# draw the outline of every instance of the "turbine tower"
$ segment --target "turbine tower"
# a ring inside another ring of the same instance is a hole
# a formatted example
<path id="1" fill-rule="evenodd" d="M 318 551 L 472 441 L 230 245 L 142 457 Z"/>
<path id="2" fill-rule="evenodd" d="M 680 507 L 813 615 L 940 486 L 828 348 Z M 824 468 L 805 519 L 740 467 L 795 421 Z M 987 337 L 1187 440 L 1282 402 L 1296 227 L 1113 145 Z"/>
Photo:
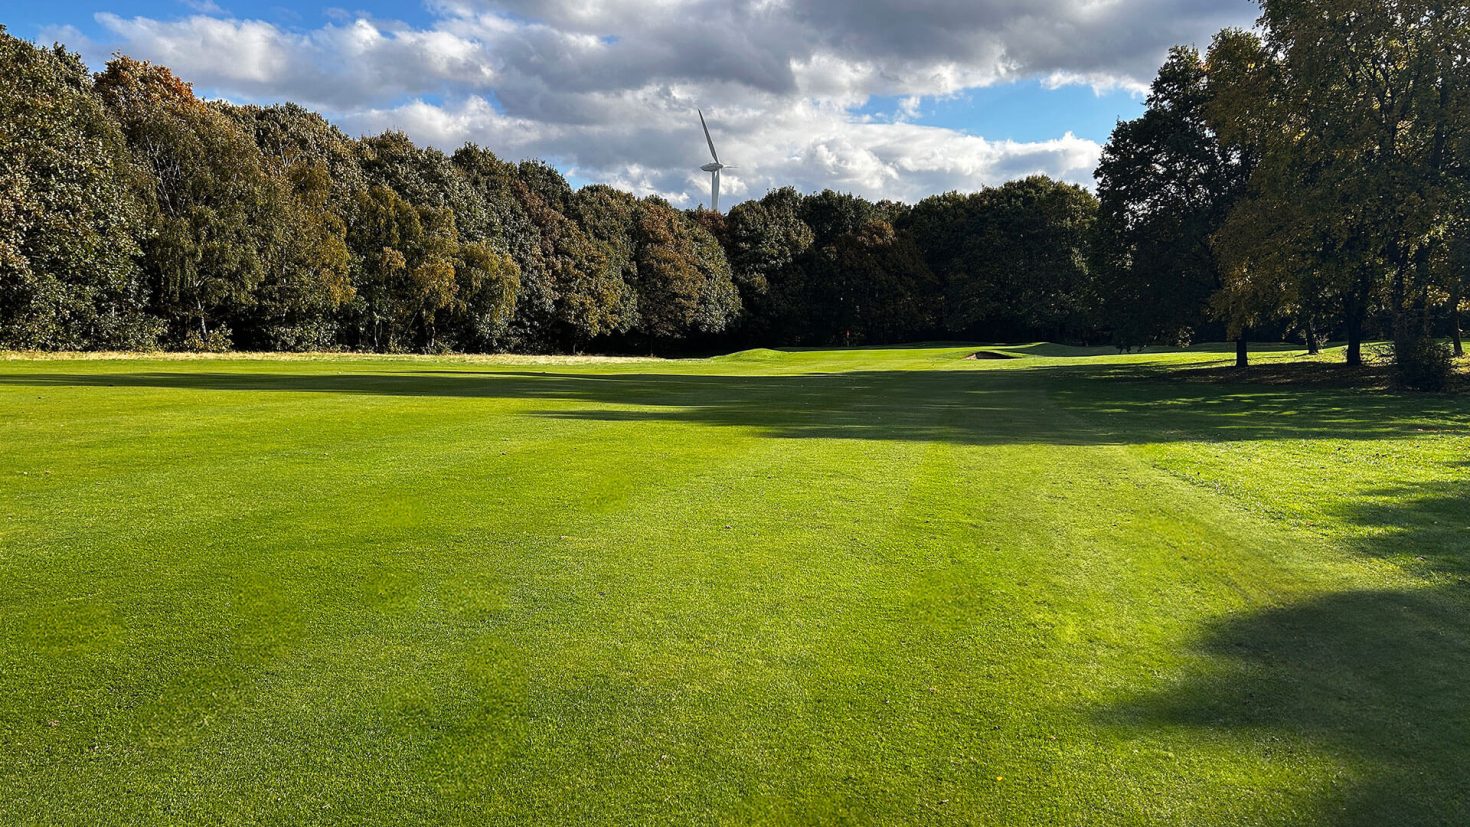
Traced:
<path id="1" fill-rule="evenodd" d="M 701 110 L 697 109 L 703 130 L 714 162 L 702 166 L 700 170 L 711 173 L 711 209 L 715 212 L 719 212 L 719 197 L 721 169 L 735 168 L 735 165 L 725 165 L 720 162 L 707 126 Z"/>

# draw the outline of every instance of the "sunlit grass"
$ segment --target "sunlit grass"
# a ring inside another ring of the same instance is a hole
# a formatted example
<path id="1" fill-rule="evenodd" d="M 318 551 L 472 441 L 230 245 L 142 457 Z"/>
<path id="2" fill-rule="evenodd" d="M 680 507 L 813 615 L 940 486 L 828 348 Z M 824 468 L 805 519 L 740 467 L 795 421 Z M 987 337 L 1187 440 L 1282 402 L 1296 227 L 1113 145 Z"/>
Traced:
<path id="1" fill-rule="evenodd" d="M 706 360 L 552 361 L 369 358 L 4 360 L 0 370 L 0 823 L 485 821 L 846 821 L 1112 824 L 1455 823 L 1470 805 L 1470 401 L 1460 396 L 1417 396 L 1229 372 L 1229 346 L 1127 355 L 1040 345 L 1005 348 L 1023 359 L 967 360 L 981 345 L 864 350 L 759 351 Z M 1256 358 L 1288 372 L 1313 360 L 1279 348 Z"/>

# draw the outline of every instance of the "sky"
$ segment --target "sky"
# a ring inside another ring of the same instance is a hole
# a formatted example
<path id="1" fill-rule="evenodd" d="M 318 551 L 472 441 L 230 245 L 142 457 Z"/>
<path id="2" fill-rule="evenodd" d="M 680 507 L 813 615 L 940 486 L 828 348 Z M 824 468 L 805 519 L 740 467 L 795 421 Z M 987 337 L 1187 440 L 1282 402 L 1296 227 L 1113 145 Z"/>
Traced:
<path id="1" fill-rule="evenodd" d="M 1207 46 L 1215 31 L 1228 26 L 1250 27 L 1258 12 L 1253 0 L 338 0 L 347 4 L 268 0 L 0 0 L 0 20 L 14 35 L 45 43 L 61 41 L 99 69 L 114 51 L 168 65 L 206 97 L 245 103 L 296 102 L 322 113 L 352 136 L 401 129 L 419 142 L 448 150 L 472 141 L 508 159 L 541 158 L 559 167 L 575 185 L 607 183 L 687 207 L 709 202 L 709 179 L 698 168 L 710 160 L 695 110 L 703 108 L 723 163 L 738 165 L 722 179 L 722 207 L 788 184 L 806 192 L 827 188 L 908 202 L 949 190 L 969 191 L 1038 172 L 1089 186 L 1100 150 L 1117 120 L 1137 117 L 1152 76 L 1172 44 Z"/>

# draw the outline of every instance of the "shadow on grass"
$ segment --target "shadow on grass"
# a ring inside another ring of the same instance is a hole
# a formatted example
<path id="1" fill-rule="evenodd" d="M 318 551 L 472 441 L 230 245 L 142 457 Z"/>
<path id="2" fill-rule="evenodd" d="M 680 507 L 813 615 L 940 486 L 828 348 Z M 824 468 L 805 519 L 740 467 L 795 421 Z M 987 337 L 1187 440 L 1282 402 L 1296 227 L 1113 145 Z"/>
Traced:
<path id="1" fill-rule="evenodd" d="M 1306 603 L 1223 621 L 1204 635 L 1197 647 L 1213 661 L 1211 670 L 1159 694 L 1140 697 L 1102 714 L 1104 723 L 1143 735 L 1157 732 L 1161 726 L 1222 730 L 1256 737 L 1260 753 L 1269 753 L 1281 739 L 1304 740 L 1345 760 L 1352 767 L 1339 790 L 1324 791 L 1320 822 L 1363 825 L 1462 824 L 1470 806 L 1470 642 L 1467 636 L 1466 595 L 1459 588 L 1416 591 L 1377 591 L 1336 594 Z"/>
<path id="2" fill-rule="evenodd" d="M 595 407 L 541 411 L 545 417 L 620 422 L 673 422 L 758 428 L 776 437 L 932 441 L 966 444 L 1126 444 L 1171 441 L 1216 441 L 1325 438 L 1362 440 L 1404 437 L 1445 428 L 1464 428 L 1470 420 L 1470 401 L 1444 397 L 1411 397 L 1297 386 L 1210 385 L 1154 381 L 1168 370 L 1116 366 L 1031 366 L 1006 370 L 870 371 L 751 376 L 632 373 L 592 374 L 522 371 L 422 371 L 368 374 L 199 373 L 195 372 L 14 374 L 0 377 L 0 386 L 165 388 L 187 390 L 313 393 L 584 402 Z"/>
<path id="3" fill-rule="evenodd" d="M 95 374 L 53 373 L 0 376 L 0 384 L 15 387 L 109 387 L 523 400 L 581 404 L 532 411 L 536 416 L 581 420 L 684 423 L 758 428 L 778 437 L 941 441 L 959 444 L 1105 444 L 1278 439 L 1410 439 L 1437 430 L 1465 431 L 1470 401 L 1458 398 L 1405 396 L 1320 386 L 1170 381 L 1167 369 L 1067 365 L 988 370 L 890 371 L 751 376 L 612 373 L 423 371 L 379 374 L 155 373 Z M 1422 588 L 1341 593 L 1217 621 L 1195 643 L 1208 668 L 1179 676 L 1167 689 L 1134 697 L 1098 713 L 1098 720 L 1121 731 L 1149 737 L 1166 728 L 1194 728 L 1255 738 L 1263 755 L 1284 737 L 1339 755 L 1354 768 L 1339 790 L 1325 792 L 1321 820 L 1346 824 L 1455 824 L 1470 810 L 1470 594 L 1461 582 L 1470 568 L 1470 485 L 1447 483 L 1379 492 L 1349 506 L 1341 518 L 1364 529 L 1361 551 L 1393 559 L 1421 559 L 1427 577 Z"/>
<path id="4" fill-rule="evenodd" d="M 1342 516 L 1365 529 L 1359 551 L 1403 561 L 1426 576 L 1420 588 L 1344 592 L 1215 622 L 1196 641 L 1195 650 L 1209 659 L 1207 670 L 1184 675 L 1169 688 L 1135 697 L 1098 713 L 1100 723 L 1137 737 L 1155 736 L 1162 728 L 1197 729 L 1251 738 L 1262 756 L 1279 749 L 1281 741 L 1304 743 L 1341 759 L 1349 768 L 1335 789 L 1323 790 L 1317 822 L 1350 825 L 1464 825 L 1470 812 L 1470 486 L 1463 481 L 1377 492 Z"/>

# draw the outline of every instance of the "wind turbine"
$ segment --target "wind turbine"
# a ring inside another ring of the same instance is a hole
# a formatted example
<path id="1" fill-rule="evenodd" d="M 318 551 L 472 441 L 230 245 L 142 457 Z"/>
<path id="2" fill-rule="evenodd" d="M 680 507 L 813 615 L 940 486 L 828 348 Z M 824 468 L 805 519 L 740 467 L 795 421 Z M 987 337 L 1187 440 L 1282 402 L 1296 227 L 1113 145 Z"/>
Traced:
<path id="1" fill-rule="evenodd" d="M 706 123 L 701 111 L 697 109 L 707 142 L 714 162 L 702 166 L 700 170 L 711 173 L 711 189 L 712 195 L 711 208 L 714 212 L 718 212 L 718 203 L 720 187 L 720 177 L 722 169 L 737 168 L 733 165 L 725 165 L 720 162 Z"/>

